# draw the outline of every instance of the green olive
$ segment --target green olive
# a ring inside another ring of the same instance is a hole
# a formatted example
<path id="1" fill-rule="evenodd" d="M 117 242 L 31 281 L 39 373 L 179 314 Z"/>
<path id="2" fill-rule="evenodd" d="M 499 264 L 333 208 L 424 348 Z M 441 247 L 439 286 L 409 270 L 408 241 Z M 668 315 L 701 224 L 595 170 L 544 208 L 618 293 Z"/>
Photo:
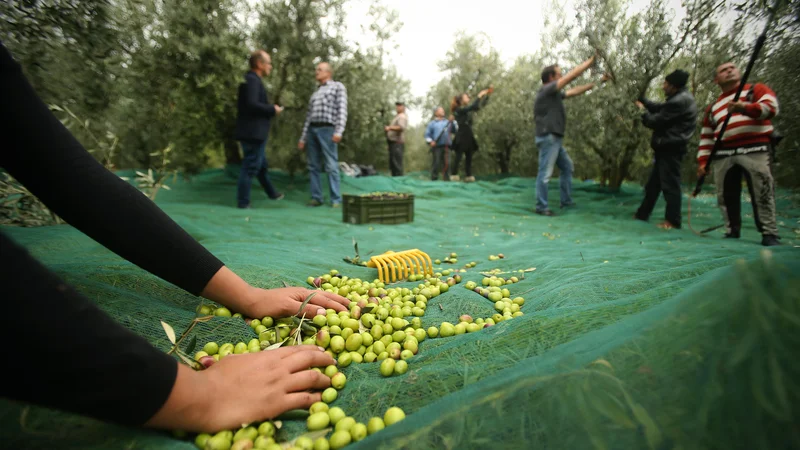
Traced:
<path id="1" fill-rule="evenodd" d="M 254 448 L 257 449 L 265 449 L 270 445 L 275 443 L 274 439 L 272 437 L 264 436 L 259 436 L 255 439 L 254 444 Z"/>
<path id="2" fill-rule="evenodd" d="M 333 336 L 330 341 L 330 345 L 329 346 L 332 351 L 336 353 L 341 353 L 345 348 L 345 339 L 340 336 Z"/>
<path id="3" fill-rule="evenodd" d="M 403 359 L 395 362 L 394 373 L 400 375 L 401 375 L 406 373 L 408 369 L 408 363 Z"/>
<path id="4" fill-rule="evenodd" d="M 214 311 L 214 315 L 220 317 L 232 317 L 231 311 L 224 307 L 220 307 L 222 308 L 218 308 Z"/>
<path id="5" fill-rule="evenodd" d="M 352 362 L 352 357 L 351 353 L 347 352 L 344 352 L 339 355 L 337 362 L 337 366 L 341 368 L 344 368 L 349 366 Z"/>
<path id="6" fill-rule="evenodd" d="M 385 358 L 380 365 L 380 373 L 385 377 L 391 376 L 394 372 L 396 363 L 394 359 L 390 358 Z"/>
<path id="7" fill-rule="evenodd" d="M 351 434 L 347 431 L 335 431 L 331 436 L 329 440 L 330 449 L 337 450 L 343 448 L 351 443 L 352 439 Z"/>
<path id="8" fill-rule="evenodd" d="M 258 430 L 254 427 L 250 426 L 248 427 L 242 428 L 235 433 L 233 437 L 234 442 L 244 439 L 254 440 L 258 435 Z"/>
<path id="9" fill-rule="evenodd" d="M 309 431 L 316 431 L 321 430 L 327 427 L 330 423 L 330 417 L 327 411 L 322 411 L 311 414 L 307 419 L 307 427 Z"/>
<path id="10" fill-rule="evenodd" d="M 326 403 L 331 403 L 336 400 L 338 396 L 338 392 L 335 388 L 331 387 L 329 387 L 324 390 L 322 394 L 322 400 Z"/>
<path id="11" fill-rule="evenodd" d="M 299 436 L 294 442 L 294 447 L 298 448 L 302 450 L 313 450 L 313 440 L 306 436 Z"/>
<path id="12" fill-rule="evenodd" d="M 345 374 L 342 372 L 338 372 L 332 377 L 331 378 L 331 386 L 338 390 L 340 390 L 345 387 L 347 379 L 346 378 Z"/>
<path id="13" fill-rule="evenodd" d="M 328 441 L 325 437 L 319 437 L 314 441 L 314 445 L 313 450 L 328 450 L 330 449 L 330 445 Z"/>
<path id="14" fill-rule="evenodd" d="M 367 429 L 369 436 L 385 428 L 385 425 L 383 419 L 379 417 L 371 417 L 367 424 Z"/>
<path id="15" fill-rule="evenodd" d="M 207 440 L 204 449 L 207 450 L 230 450 L 232 443 L 231 439 L 224 435 L 216 435 Z"/>
<path id="16" fill-rule="evenodd" d="M 356 422 L 353 417 L 348 416 L 342 419 L 335 424 L 335 431 L 349 431 Z"/>
<path id="17" fill-rule="evenodd" d="M 350 430 L 350 433 L 353 441 L 356 442 L 362 440 L 366 437 L 368 433 L 367 426 L 362 423 L 355 423 Z"/>
<path id="18" fill-rule="evenodd" d="M 235 345 L 233 353 L 236 354 L 240 354 L 247 353 L 247 346 L 244 342 L 240 342 Z"/>
<path id="19" fill-rule="evenodd" d="M 204 449 L 207 442 L 211 437 L 211 435 L 206 433 L 201 433 L 196 437 L 194 443 L 195 441 L 196 446 L 201 449 Z"/>
<path id="20" fill-rule="evenodd" d="M 331 407 L 328 411 L 330 418 L 330 424 L 334 425 L 338 423 L 342 419 L 346 417 L 346 415 L 342 408 L 338 407 Z"/>
<path id="21" fill-rule="evenodd" d="M 314 413 L 324 412 L 327 414 L 329 410 L 329 406 L 324 402 L 321 401 L 313 403 L 309 409 L 310 414 L 316 414 Z"/>
<path id="22" fill-rule="evenodd" d="M 390 407 L 386 412 L 383 419 L 386 426 L 389 426 L 398 422 L 405 418 L 405 414 L 401 408 L 397 407 Z"/>
<path id="23" fill-rule="evenodd" d="M 215 342 L 209 342 L 204 345 L 203 349 L 207 354 L 212 356 L 218 353 L 219 349 L 220 349 L 219 345 Z"/>
<path id="24" fill-rule="evenodd" d="M 347 338 L 345 347 L 349 352 L 357 351 L 361 347 L 363 343 L 363 339 L 361 335 L 357 333 L 353 334 Z"/>
<path id="25" fill-rule="evenodd" d="M 272 422 L 267 421 L 260 424 L 257 430 L 259 435 L 269 437 L 274 437 L 276 429 Z"/>

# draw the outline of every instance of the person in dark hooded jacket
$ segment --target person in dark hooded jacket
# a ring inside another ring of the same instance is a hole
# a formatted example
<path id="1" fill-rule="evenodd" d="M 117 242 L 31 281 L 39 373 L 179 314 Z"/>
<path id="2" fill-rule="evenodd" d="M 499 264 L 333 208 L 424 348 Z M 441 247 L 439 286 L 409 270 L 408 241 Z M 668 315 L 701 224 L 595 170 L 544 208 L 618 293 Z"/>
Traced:
<path id="1" fill-rule="evenodd" d="M 690 76 L 686 71 L 677 70 L 666 76 L 662 87 L 666 96 L 665 103 L 656 103 L 641 97 L 636 103 L 639 107 L 646 110 L 642 117 L 642 122 L 645 127 L 652 129 L 651 146 L 655 154 L 655 162 L 649 179 L 645 187 L 645 196 L 634 217 L 647 222 L 654 208 L 659 196 L 662 192 L 666 201 L 665 220 L 657 226 L 666 229 L 681 228 L 681 210 L 682 196 L 680 182 L 681 162 L 687 151 L 687 144 L 696 130 L 697 110 L 695 100 L 685 86 Z"/>

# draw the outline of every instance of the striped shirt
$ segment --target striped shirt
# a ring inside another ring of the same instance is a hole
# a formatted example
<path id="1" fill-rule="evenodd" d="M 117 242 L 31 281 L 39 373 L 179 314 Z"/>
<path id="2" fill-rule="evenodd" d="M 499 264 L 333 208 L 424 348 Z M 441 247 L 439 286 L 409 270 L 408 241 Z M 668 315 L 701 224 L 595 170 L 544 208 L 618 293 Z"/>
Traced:
<path id="1" fill-rule="evenodd" d="M 320 85 L 311 97 L 308 108 L 307 116 L 304 125 L 300 141 L 305 142 L 308 129 L 311 123 L 331 123 L 334 127 L 334 134 L 341 136 L 344 131 L 347 119 L 347 91 L 345 86 L 340 82 L 330 80 L 325 83 Z"/>
<path id="2" fill-rule="evenodd" d="M 724 135 L 721 147 L 715 154 L 715 159 L 732 155 L 769 151 L 770 137 L 773 131 L 771 119 L 777 115 L 779 107 L 776 95 L 770 88 L 763 84 L 758 83 L 754 85 L 746 84 L 739 98 L 748 103 L 743 113 L 733 113 L 730 119 Z M 697 158 L 700 165 L 706 164 L 728 111 L 727 106 L 733 99 L 736 89 L 721 94 L 717 101 L 707 108 L 700 137 L 699 149 Z"/>

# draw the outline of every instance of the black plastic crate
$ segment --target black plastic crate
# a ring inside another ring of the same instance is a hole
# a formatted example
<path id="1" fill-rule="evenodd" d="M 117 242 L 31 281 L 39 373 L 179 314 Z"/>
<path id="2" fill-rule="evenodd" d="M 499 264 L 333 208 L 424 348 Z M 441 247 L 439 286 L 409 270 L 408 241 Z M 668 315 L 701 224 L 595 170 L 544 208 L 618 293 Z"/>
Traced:
<path id="1" fill-rule="evenodd" d="M 413 222 L 414 214 L 414 194 L 400 193 L 394 193 L 390 195 L 381 194 L 343 195 L 343 222 L 354 224 L 376 223 L 395 224 Z"/>

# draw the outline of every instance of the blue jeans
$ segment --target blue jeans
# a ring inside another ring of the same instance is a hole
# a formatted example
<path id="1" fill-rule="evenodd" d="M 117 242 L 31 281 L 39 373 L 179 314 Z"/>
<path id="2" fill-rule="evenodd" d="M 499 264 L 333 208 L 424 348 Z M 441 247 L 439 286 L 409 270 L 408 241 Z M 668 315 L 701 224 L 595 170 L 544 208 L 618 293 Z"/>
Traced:
<path id="1" fill-rule="evenodd" d="M 539 150 L 539 166 L 536 183 L 536 195 L 537 199 L 536 208 L 536 212 L 542 212 L 548 209 L 548 184 L 553 172 L 555 165 L 561 170 L 560 179 L 560 190 L 561 206 L 572 205 L 571 191 L 573 167 L 573 163 L 562 144 L 563 138 L 553 134 L 548 134 L 543 136 L 536 136 L 535 142 Z"/>
<path id="2" fill-rule="evenodd" d="M 250 203 L 250 192 L 252 183 L 252 179 L 255 175 L 268 197 L 273 199 L 279 196 L 267 176 L 267 172 L 268 166 L 265 154 L 265 150 L 266 140 L 261 142 L 256 142 L 240 141 L 243 152 L 243 158 L 237 186 L 237 202 L 239 207 L 247 207 Z"/>
<path id="3" fill-rule="evenodd" d="M 323 197 L 320 180 L 321 161 L 324 165 L 324 169 L 328 175 L 331 203 L 336 204 L 341 203 L 340 184 L 340 176 L 338 164 L 338 149 L 337 144 L 333 142 L 334 128 L 326 126 L 320 127 L 312 127 L 308 128 L 306 143 L 308 169 L 310 173 L 310 186 L 312 199 L 323 202 Z"/>

